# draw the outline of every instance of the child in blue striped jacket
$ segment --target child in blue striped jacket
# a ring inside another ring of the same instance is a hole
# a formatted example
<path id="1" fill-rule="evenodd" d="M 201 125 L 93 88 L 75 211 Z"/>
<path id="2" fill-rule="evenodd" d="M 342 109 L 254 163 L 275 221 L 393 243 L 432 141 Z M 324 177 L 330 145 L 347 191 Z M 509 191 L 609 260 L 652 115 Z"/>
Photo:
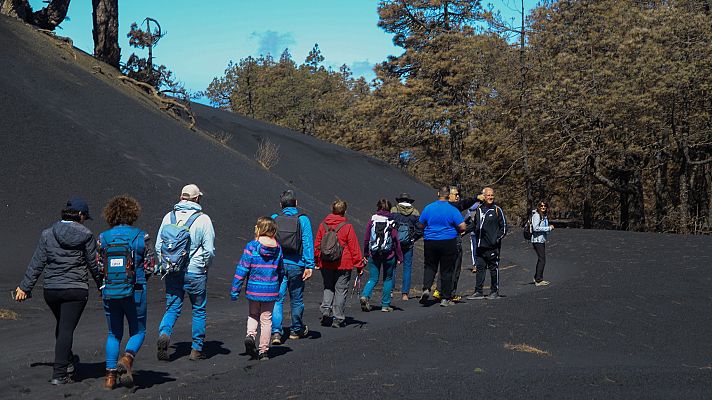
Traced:
<path id="1" fill-rule="evenodd" d="M 283 256 L 281 248 L 275 238 L 277 231 L 277 225 L 274 220 L 268 217 L 259 217 L 255 226 L 255 239 L 247 244 L 236 268 L 231 290 L 231 300 L 235 301 L 238 297 L 243 284 L 246 280 L 245 295 L 249 303 L 249 312 L 245 342 L 246 353 L 261 360 L 267 360 L 272 321 L 272 311 L 279 294 L 279 288 L 283 273 Z M 256 351 L 256 340 L 258 324 L 258 319 L 261 332 L 259 342 L 259 356 Z"/>

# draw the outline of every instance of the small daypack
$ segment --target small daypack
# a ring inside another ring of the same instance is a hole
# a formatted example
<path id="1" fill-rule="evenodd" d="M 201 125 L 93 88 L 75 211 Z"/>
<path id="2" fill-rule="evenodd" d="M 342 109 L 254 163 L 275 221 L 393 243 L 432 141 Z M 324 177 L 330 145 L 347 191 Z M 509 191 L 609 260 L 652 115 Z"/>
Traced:
<path id="1" fill-rule="evenodd" d="M 280 214 L 275 218 L 278 228 L 276 239 L 282 248 L 284 254 L 296 254 L 301 255 L 302 251 L 302 232 L 299 217 L 305 214 L 291 215 Z"/>
<path id="2" fill-rule="evenodd" d="M 531 214 L 524 226 L 522 231 L 524 239 L 528 241 L 530 241 L 533 235 L 532 220 Z"/>
<path id="3" fill-rule="evenodd" d="M 159 261 L 157 265 L 157 272 L 163 277 L 170 273 L 175 273 L 184 271 L 188 264 L 190 259 L 195 253 L 190 254 L 191 243 L 190 228 L 193 223 L 202 213 L 198 212 L 193 213 L 184 224 L 180 225 L 177 222 L 175 210 L 170 212 L 170 224 L 163 226 L 160 236 L 162 242 L 160 250 Z M 198 247 L 195 252 L 200 248 Z"/>
<path id="4" fill-rule="evenodd" d="M 384 255 L 391 252 L 393 249 L 394 245 L 391 233 L 395 226 L 395 222 L 384 216 L 378 215 L 373 215 L 369 243 L 369 249 L 371 254 Z"/>
<path id="5" fill-rule="evenodd" d="M 103 273 L 104 279 L 102 291 L 103 298 L 109 300 L 118 299 L 122 299 L 133 295 L 136 282 L 135 264 L 136 260 L 135 247 L 135 241 L 143 232 L 139 230 L 135 236 L 131 236 L 127 233 L 106 235 L 101 233 L 100 237 L 102 261 L 103 261 Z"/>
<path id="6" fill-rule="evenodd" d="M 410 223 L 405 222 L 401 222 L 397 224 L 398 239 L 402 247 L 410 247 L 412 244 L 413 229 Z"/>
<path id="7" fill-rule="evenodd" d="M 321 240 L 320 247 L 321 261 L 334 262 L 341 259 L 343 248 L 338 239 L 338 232 L 347 222 L 343 222 L 339 224 L 334 228 L 332 228 L 324 222 L 323 225 L 325 229 L 325 233 Z"/>

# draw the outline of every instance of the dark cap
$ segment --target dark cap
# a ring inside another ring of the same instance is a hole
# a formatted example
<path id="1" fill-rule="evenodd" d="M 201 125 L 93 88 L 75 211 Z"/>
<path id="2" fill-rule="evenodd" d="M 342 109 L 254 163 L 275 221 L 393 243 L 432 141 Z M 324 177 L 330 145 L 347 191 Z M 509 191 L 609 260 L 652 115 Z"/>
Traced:
<path id="1" fill-rule="evenodd" d="M 399 202 L 403 202 L 414 203 L 415 200 L 411 198 L 411 197 L 408 193 L 404 192 L 397 197 L 396 196 L 396 201 Z"/>
<path id="2" fill-rule="evenodd" d="M 66 206 L 67 209 L 78 211 L 84 215 L 86 219 L 90 220 L 92 219 L 89 213 L 89 208 L 87 202 L 83 199 L 79 197 L 73 197 L 67 201 Z"/>

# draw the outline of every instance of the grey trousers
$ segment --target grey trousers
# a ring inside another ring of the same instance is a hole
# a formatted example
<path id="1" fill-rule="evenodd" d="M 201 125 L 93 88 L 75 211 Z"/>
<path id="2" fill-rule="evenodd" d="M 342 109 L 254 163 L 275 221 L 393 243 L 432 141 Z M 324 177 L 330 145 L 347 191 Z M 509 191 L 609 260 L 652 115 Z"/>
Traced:
<path id="1" fill-rule="evenodd" d="M 339 270 L 321 269 L 324 287 L 323 300 L 320 309 L 323 315 L 327 316 L 333 316 L 335 320 L 344 321 L 345 317 L 344 311 L 352 270 Z"/>

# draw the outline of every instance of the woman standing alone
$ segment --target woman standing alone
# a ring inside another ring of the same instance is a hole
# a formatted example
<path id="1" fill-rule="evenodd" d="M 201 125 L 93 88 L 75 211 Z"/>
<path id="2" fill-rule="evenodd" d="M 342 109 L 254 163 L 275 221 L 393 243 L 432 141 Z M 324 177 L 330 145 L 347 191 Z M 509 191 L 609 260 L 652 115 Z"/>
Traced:
<path id="1" fill-rule="evenodd" d="M 533 210 L 531 222 L 532 232 L 531 242 L 538 258 L 536 266 L 536 270 L 534 278 L 534 282 L 536 286 L 546 286 L 550 284 L 550 282 L 543 279 L 543 273 L 546 261 L 546 253 L 545 248 L 549 233 L 554 229 L 554 226 L 549 224 L 548 217 L 548 204 L 542 200 L 538 205 L 537 209 Z"/>

